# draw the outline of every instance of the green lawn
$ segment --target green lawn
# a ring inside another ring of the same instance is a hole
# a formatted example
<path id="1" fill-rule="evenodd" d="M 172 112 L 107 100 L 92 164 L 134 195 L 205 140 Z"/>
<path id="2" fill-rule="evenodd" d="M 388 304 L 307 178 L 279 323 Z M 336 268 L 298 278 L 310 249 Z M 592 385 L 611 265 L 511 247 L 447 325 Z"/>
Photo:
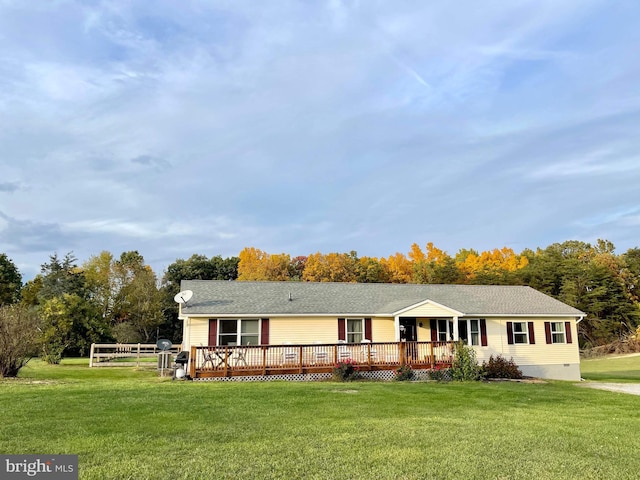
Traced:
<path id="1" fill-rule="evenodd" d="M 579 387 L 563 381 L 544 384 L 500 383 L 305 383 L 232 383 L 172 381 L 145 370 L 121 368 L 87 369 L 86 362 L 75 360 L 51 367 L 33 361 L 23 371 L 20 380 L 0 380 L 0 450 L 4 453 L 56 453 L 79 454 L 80 479 L 212 479 L 216 478 L 395 479 L 570 479 L 637 478 L 640 467 L 640 397 Z"/>
<path id="2" fill-rule="evenodd" d="M 600 358 L 584 360 L 581 361 L 581 373 L 582 377 L 588 380 L 604 381 L 609 382 L 640 382 L 640 356 L 632 355 L 624 356 L 609 356 Z"/>

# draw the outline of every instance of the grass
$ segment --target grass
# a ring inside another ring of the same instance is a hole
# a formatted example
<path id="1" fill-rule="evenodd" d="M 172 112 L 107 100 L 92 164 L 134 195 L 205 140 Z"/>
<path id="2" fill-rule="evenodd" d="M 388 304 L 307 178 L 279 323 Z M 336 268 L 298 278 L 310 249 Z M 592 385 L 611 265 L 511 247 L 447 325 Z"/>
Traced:
<path id="1" fill-rule="evenodd" d="M 117 368 L 89 369 L 85 360 L 66 360 L 59 367 L 30 362 L 17 380 L 0 380 L 0 450 L 4 453 L 56 453 L 79 454 L 80 479 L 201 479 L 205 478 L 406 479 L 488 479 L 567 479 L 636 478 L 639 470 L 640 397 L 582 388 L 566 382 L 539 384 L 511 383 L 331 383 L 255 383 L 181 382 L 159 377 L 148 370 Z"/>
<path id="2" fill-rule="evenodd" d="M 628 355 L 624 356 L 609 356 L 592 359 L 581 360 L 581 374 L 583 378 L 590 380 L 612 382 L 640 382 L 640 356 L 634 355 Z"/>

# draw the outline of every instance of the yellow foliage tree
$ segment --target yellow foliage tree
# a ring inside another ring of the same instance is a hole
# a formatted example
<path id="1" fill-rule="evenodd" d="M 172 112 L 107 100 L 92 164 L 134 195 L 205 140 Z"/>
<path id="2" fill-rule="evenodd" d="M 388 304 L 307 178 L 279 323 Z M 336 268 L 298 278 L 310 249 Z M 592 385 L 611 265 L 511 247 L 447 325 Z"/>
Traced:
<path id="1" fill-rule="evenodd" d="M 413 266 L 411 261 L 403 254 L 396 252 L 396 254 L 388 257 L 387 259 L 383 258 L 380 259 L 380 263 L 387 272 L 387 275 L 391 283 L 410 283 L 412 278 Z"/>
<path id="2" fill-rule="evenodd" d="M 269 254 L 259 249 L 252 247 L 246 247 L 239 253 L 238 276 L 238 281 L 285 281 L 290 279 L 289 267 L 291 260 L 289 254 Z"/>
<path id="3" fill-rule="evenodd" d="M 357 282 L 358 259 L 355 252 L 348 253 L 336 253 L 322 254 L 319 252 L 308 256 L 304 271 L 302 277 L 303 281 L 318 282 Z"/>
<path id="4" fill-rule="evenodd" d="M 460 268 L 465 274 L 469 282 L 482 273 L 484 275 L 501 275 L 507 272 L 514 272 L 527 266 L 529 262 L 527 257 L 523 255 L 518 255 L 510 248 L 504 247 L 501 249 L 494 249 L 490 251 L 484 251 L 478 255 L 474 252 L 465 253 L 464 260 L 459 264 Z"/>

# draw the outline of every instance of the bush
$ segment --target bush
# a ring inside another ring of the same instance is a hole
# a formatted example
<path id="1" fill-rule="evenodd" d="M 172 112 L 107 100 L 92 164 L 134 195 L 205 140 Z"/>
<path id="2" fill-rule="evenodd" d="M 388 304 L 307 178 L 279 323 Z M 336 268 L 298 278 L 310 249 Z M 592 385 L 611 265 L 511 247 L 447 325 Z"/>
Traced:
<path id="1" fill-rule="evenodd" d="M 474 381 L 479 380 L 482 376 L 482 369 L 477 362 L 475 350 L 461 342 L 457 342 L 455 350 L 455 355 L 451 370 L 453 380 L 464 381 Z"/>
<path id="2" fill-rule="evenodd" d="M 396 372 L 395 379 L 397 381 L 408 381 L 414 379 L 414 371 L 410 365 L 403 365 L 394 371 Z"/>
<path id="3" fill-rule="evenodd" d="M 23 366 L 37 353 L 39 342 L 39 319 L 33 312 L 26 307 L 18 305 L 0 306 L 0 377 L 15 377 Z"/>
<path id="4" fill-rule="evenodd" d="M 335 381 L 345 382 L 354 380 L 358 378 L 358 369 L 357 364 L 354 360 L 346 359 L 335 364 L 332 374 Z"/>
<path id="5" fill-rule="evenodd" d="M 451 369 L 445 368 L 441 368 L 443 367 L 439 365 L 428 371 L 428 378 L 435 381 L 442 382 L 447 382 L 452 380 Z"/>
<path id="6" fill-rule="evenodd" d="M 487 378 L 522 379 L 523 375 L 521 371 L 512 359 L 508 360 L 498 354 L 495 358 L 493 354 L 488 361 L 483 362 L 484 377 Z"/>

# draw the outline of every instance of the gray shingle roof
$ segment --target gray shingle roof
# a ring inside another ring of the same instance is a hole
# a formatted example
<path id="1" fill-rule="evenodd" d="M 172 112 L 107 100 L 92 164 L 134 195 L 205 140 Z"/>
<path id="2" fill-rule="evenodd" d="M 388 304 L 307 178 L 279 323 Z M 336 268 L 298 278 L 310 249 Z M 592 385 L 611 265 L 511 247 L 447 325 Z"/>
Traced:
<path id="1" fill-rule="evenodd" d="M 193 298 L 181 308 L 183 315 L 254 315 L 258 316 L 281 315 L 343 315 L 358 314 L 376 316 L 390 316 L 408 307 L 429 300 L 467 315 L 555 315 L 582 316 L 582 312 L 553 298 L 526 286 L 437 285 L 329 283 L 293 282 L 255 282 L 200 280 L 184 280 L 181 285 L 182 290 L 193 290 Z"/>

